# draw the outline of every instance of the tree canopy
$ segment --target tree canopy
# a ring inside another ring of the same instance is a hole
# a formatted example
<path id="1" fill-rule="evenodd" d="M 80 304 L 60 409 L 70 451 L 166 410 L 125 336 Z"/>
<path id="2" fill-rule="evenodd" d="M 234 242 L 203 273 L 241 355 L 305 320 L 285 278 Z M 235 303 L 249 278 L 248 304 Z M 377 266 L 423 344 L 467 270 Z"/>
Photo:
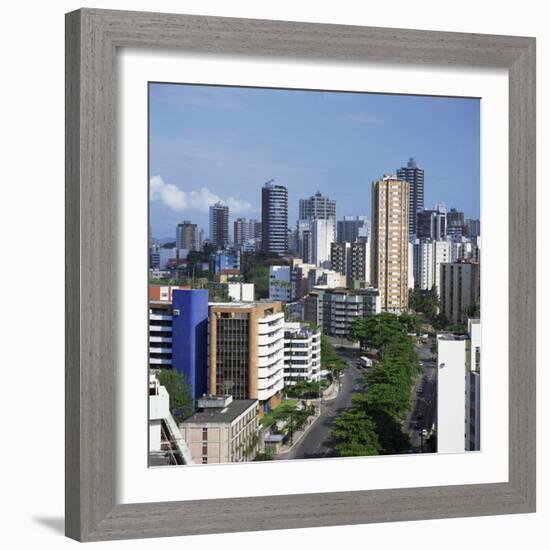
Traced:
<path id="1" fill-rule="evenodd" d="M 162 369 L 156 375 L 160 384 L 166 388 L 170 398 L 169 406 L 172 415 L 177 422 L 181 422 L 193 414 L 193 400 L 191 392 L 191 388 L 184 376 L 174 369 Z"/>

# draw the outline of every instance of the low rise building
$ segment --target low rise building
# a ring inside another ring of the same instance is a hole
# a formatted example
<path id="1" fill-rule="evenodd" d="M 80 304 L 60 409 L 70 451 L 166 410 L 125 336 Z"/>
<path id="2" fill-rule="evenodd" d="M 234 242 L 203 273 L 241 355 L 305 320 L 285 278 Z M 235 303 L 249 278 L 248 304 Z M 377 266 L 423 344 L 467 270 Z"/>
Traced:
<path id="1" fill-rule="evenodd" d="M 221 396 L 210 396 L 199 399 L 197 403 L 198 409 L 195 413 L 180 424 L 181 433 L 190 449 L 192 460 L 198 464 L 218 464 L 250 461 L 254 459 L 262 444 L 260 436 L 259 417 L 259 405 L 257 400 L 247 399 L 234 399 L 230 394 Z"/>
<path id="2" fill-rule="evenodd" d="M 380 313 L 380 299 L 378 290 L 373 288 L 356 289 L 338 288 L 334 289 L 318 286 L 304 299 L 304 319 L 322 328 L 324 333 L 330 336 L 347 337 L 355 319 L 375 314 Z"/>

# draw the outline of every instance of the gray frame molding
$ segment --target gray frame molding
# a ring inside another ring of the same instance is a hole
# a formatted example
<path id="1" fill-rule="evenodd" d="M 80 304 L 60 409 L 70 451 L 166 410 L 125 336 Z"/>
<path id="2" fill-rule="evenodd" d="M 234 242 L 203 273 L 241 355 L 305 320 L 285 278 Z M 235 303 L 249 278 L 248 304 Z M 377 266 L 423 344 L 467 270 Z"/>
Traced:
<path id="1" fill-rule="evenodd" d="M 82 9 L 66 15 L 66 535 L 75 539 L 87 541 L 356 524 L 377 522 L 535 512 L 535 38 L 240 19 L 106 10 Z M 115 504 L 114 415 L 116 353 L 116 294 L 114 262 L 104 260 L 114 255 L 117 207 L 115 152 L 115 56 L 118 47 L 169 48 L 208 53 L 366 61 L 422 63 L 504 68 L 509 70 L 509 212 L 510 234 L 509 257 L 509 441 L 509 481 L 504 483 L 192 501 L 127 504 Z"/>

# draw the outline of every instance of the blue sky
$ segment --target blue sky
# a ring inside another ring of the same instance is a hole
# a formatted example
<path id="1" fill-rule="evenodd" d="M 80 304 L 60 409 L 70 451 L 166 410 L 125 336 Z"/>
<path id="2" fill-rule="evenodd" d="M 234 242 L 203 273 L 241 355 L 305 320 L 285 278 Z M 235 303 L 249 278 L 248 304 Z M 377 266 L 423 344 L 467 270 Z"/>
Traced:
<path id="1" fill-rule="evenodd" d="M 308 197 L 318 190 L 337 201 L 337 218 L 348 215 L 370 215 L 370 190 L 372 181 L 405 165 L 409 157 L 414 157 L 419 167 L 425 169 L 425 207 L 431 207 L 437 201 L 465 212 L 466 217 L 479 217 L 480 105 L 477 99 L 447 98 L 356 93 L 301 91 L 203 86 L 172 84 L 150 84 L 150 162 L 151 194 L 150 211 L 153 236 L 159 238 L 175 236 L 175 225 L 184 219 L 199 223 L 208 236 L 208 206 L 220 198 L 230 206 L 230 220 L 239 217 L 261 218 L 260 204 L 262 183 L 272 178 L 289 188 L 289 223 L 293 223 L 297 215 L 299 198 Z"/>

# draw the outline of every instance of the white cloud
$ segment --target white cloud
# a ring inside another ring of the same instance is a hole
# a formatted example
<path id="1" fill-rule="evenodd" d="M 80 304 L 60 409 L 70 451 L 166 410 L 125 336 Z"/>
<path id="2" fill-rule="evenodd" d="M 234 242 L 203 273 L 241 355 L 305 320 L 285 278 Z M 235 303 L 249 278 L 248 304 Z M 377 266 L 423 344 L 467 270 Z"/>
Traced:
<path id="1" fill-rule="evenodd" d="M 186 192 L 182 190 L 174 184 L 165 182 L 162 177 L 157 175 L 150 178 L 150 199 L 153 201 L 159 201 L 172 210 L 178 212 L 185 210 L 195 210 L 204 212 L 208 211 L 209 207 L 217 202 L 221 202 L 227 205 L 231 213 L 240 214 L 255 211 L 250 203 L 244 200 L 237 199 L 231 196 L 224 199 L 216 194 L 206 187 Z"/>

